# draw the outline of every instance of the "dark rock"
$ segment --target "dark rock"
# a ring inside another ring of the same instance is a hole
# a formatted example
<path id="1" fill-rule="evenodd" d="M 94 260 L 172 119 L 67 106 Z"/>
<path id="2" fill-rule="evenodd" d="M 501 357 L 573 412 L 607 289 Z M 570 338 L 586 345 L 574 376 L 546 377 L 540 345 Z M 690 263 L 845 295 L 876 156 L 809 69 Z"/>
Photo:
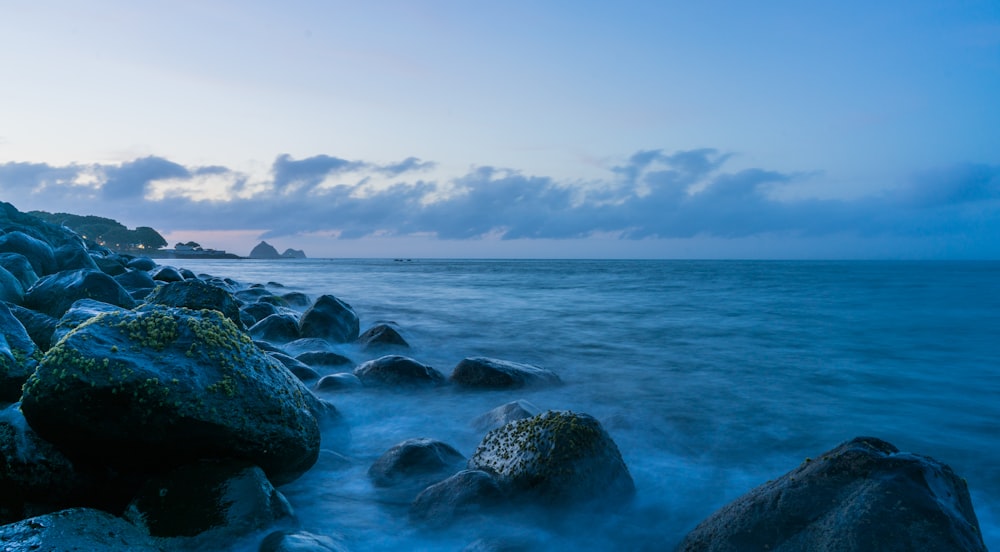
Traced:
<path id="1" fill-rule="evenodd" d="M 113 278 L 97 270 L 77 270 L 61 272 L 44 277 L 37 282 L 27 291 L 24 303 L 25 307 L 59 318 L 67 311 L 74 302 L 80 299 L 89 298 L 129 309 L 134 308 L 136 303 L 126 290 Z"/>
<path id="2" fill-rule="evenodd" d="M 70 242 L 53 249 L 53 253 L 56 263 L 56 271 L 75 270 L 85 269 L 90 270 L 100 270 L 87 250 L 81 242 Z"/>
<path id="3" fill-rule="evenodd" d="M 531 552 L 546 548 L 536 541 L 522 537 L 508 537 L 487 537 L 478 539 L 463 548 L 461 552 Z"/>
<path id="4" fill-rule="evenodd" d="M 484 357 L 473 357 L 464 359 L 458 363 L 450 377 L 452 382 L 462 387 L 492 389 L 513 389 L 531 386 L 553 385 L 561 383 L 560 378 L 552 371 L 531 365 Z"/>
<path id="5" fill-rule="evenodd" d="M 259 552 L 347 552 L 347 548 L 343 546 L 340 541 L 329 536 L 315 534 L 303 531 L 277 531 L 264 538 L 259 547 Z"/>
<path id="6" fill-rule="evenodd" d="M 354 373 L 362 382 L 366 386 L 434 386 L 443 384 L 445 380 L 443 374 L 431 367 L 418 362 L 410 358 L 397 355 L 389 355 L 368 361 L 355 368 Z"/>
<path id="7" fill-rule="evenodd" d="M 263 297 L 272 296 L 273 293 L 262 287 L 253 287 L 245 289 L 237 290 L 234 294 L 235 297 L 246 304 L 257 302 Z"/>
<path id="8" fill-rule="evenodd" d="M 4 268 L 0 266 L 0 301 L 3 301 L 18 304 L 22 303 L 24 299 L 24 288 L 18 279 L 12 274 Z"/>
<path id="9" fill-rule="evenodd" d="M 303 292 L 289 292 L 280 296 L 286 303 L 288 305 L 293 308 L 302 309 L 307 308 L 312 302 L 311 298 Z"/>
<path id="10" fill-rule="evenodd" d="M 81 299 L 73 303 L 70 308 L 59 320 L 56 326 L 51 339 L 50 346 L 54 345 L 68 333 L 89 320 L 101 314 L 122 311 L 120 307 L 91 299 Z"/>
<path id="11" fill-rule="evenodd" d="M 42 313 L 21 306 L 10 304 L 6 304 L 12 314 L 20 321 L 35 344 L 39 349 L 44 352 L 50 347 L 53 334 L 58 321 L 57 319 L 46 314 Z"/>
<path id="12" fill-rule="evenodd" d="M 273 294 L 271 295 L 267 295 L 261 296 L 258 300 L 258 302 L 263 303 L 267 303 L 273 305 L 277 308 L 291 309 L 289 303 L 282 297 Z"/>
<path id="13" fill-rule="evenodd" d="M 19 253 L 28 259 L 36 275 L 40 277 L 56 272 L 57 268 L 56 262 L 52 247 L 46 242 L 20 231 L 13 231 L 0 236 L 0 253 Z"/>
<path id="14" fill-rule="evenodd" d="M 358 317 L 350 305 L 331 295 L 322 295 L 303 314 L 300 320 L 300 332 L 303 337 L 314 337 L 328 340 L 338 343 L 346 343 L 356 340 L 359 335 L 359 321 Z"/>
<path id="15" fill-rule="evenodd" d="M 9 252 L 7 253 L 0 253 L 0 266 L 10 272 L 20 283 L 23 289 L 26 290 L 32 286 L 39 278 L 32 265 L 24 255 Z"/>
<path id="16" fill-rule="evenodd" d="M 279 259 L 281 256 L 276 249 L 265 241 L 262 241 L 252 249 L 249 255 L 249 258 L 254 259 Z"/>
<path id="17" fill-rule="evenodd" d="M 361 387 L 362 383 L 360 379 L 352 374 L 348 373 L 337 373 L 321 377 L 316 383 L 315 388 L 318 391 L 323 391 L 327 392 L 332 391 Z"/>
<path id="18" fill-rule="evenodd" d="M 152 259 L 148 257 L 136 257 L 128 262 L 126 265 L 127 268 L 140 271 L 153 271 L 157 266 L 156 262 Z"/>
<path id="19" fill-rule="evenodd" d="M 197 279 L 197 275 L 189 269 L 185 268 L 180 268 L 178 271 L 185 280 L 192 279 Z"/>
<path id="20" fill-rule="evenodd" d="M 446 479 L 428 487 L 417 496 L 410 508 L 410 519 L 431 527 L 443 527 L 461 517 L 484 513 L 503 502 L 503 493 L 497 484 L 488 473 L 478 470 L 464 470 Z"/>
<path id="21" fill-rule="evenodd" d="M 58 552 L 81 551 L 126 552 L 164 552 L 153 539 L 128 522 L 104 511 L 87 508 L 74 508 L 35 517 L 0 527 L 0 541 L 5 552 Z"/>
<path id="22" fill-rule="evenodd" d="M 515 421 L 488 433 L 468 462 L 469 469 L 480 469 L 491 473 L 504 491 L 518 497 L 544 504 L 562 504 L 610 506 L 631 498 L 635 491 L 634 483 L 615 443 L 596 420 L 592 416 L 565 411 L 549 411 L 534 417 Z"/>
<path id="23" fill-rule="evenodd" d="M 428 438 L 407 439 L 392 447 L 376 460 L 368 470 L 368 475 L 376 487 L 399 487 L 408 502 L 421 490 L 434 483 L 442 480 L 461 469 L 465 459 L 463 455 L 446 443 Z"/>
<path id="24" fill-rule="evenodd" d="M 239 328 L 244 328 L 239 313 L 239 306 L 235 297 L 224 289 L 207 284 L 197 279 L 189 279 L 184 281 L 172 282 L 158 287 L 144 300 L 148 304 L 152 304 L 176 307 L 183 307 L 194 310 L 207 309 L 219 311 Z"/>
<path id="25" fill-rule="evenodd" d="M 274 314 L 266 317 L 252 326 L 246 331 L 255 339 L 275 343 L 285 343 L 299 338 L 299 331 L 298 322 L 294 316 L 283 314 Z"/>
<path id="26" fill-rule="evenodd" d="M 317 352 L 336 351 L 336 346 L 323 339 L 315 338 L 301 338 L 284 344 L 283 347 L 290 356 L 297 356 L 305 352 Z"/>
<path id="27" fill-rule="evenodd" d="M 83 458 L 126 471 L 166 469 L 204 458 L 242 458 L 262 467 L 274 483 L 282 484 L 296 478 L 314 463 L 319 449 L 319 429 L 316 417 L 322 407 L 308 389 L 284 367 L 256 347 L 247 336 L 216 311 L 161 307 L 144 311 L 105 314 L 71 332 L 47 353 L 24 386 L 21 408 L 31 427 L 74 459 Z"/>
<path id="28" fill-rule="evenodd" d="M 305 259 L 306 255 L 303 250 L 299 250 L 288 248 L 281 254 L 281 258 L 301 259 Z"/>
<path id="29" fill-rule="evenodd" d="M 332 351 L 310 351 L 299 354 L 294 358 L 310 366 L 335 367 L 354 363 L 348 358 Z"/>
<path id="30" fill-rule="evenodd" d="M 21 395 L 21 387 L 36 367 L 41 356 L 41 352 L 33 341 L 24 327 L 5 304 L 0 303 L 0 402 L 17 402 Z"/>
<path id="31" fill-rule="evenodd" d="M 294 358 L 282 353 L 272 352 L 270 355 L 281 363 L 302 381 L 311 381 L 319 378 L 320 376 L 318 372 L 304 363 Z"/>
<path id="32" fill-rule="evenodd" d="M 147 272 L 138 270 L 133 270 L 113 277 L 114 279 L 126 289 L 130 292 L 141 290 L 145 290 L 150 291 L 158 285 L 157 283 Z"/>
<path id="33" fill-rule="evenodd" d="M 170 266 L 159 266 L 150 271 L 150 275 L 155 281 L 162 282 L 176 282 L 183 281 L 184 277 L 178 269 Z"/>
<path id="34" fill-rule="evenodd" d="M 487 412 L 476 418 L 473 422 L 473 426 L 480 431 L 489 431 L 503 426 L 514 421 L 533 417 L 540 413 L 540 409 L 526 400 L 517 400 L 503 405 Z"/>
<path id="35" fill-rule="evenodd" d="M 889 551 L 938 550 L 986 551 L 965 482 L 947 466 L 928 457 L 900 452 L 890 444 L 875 438 L 861 437 L 842 444 L 814 460 L 807 459 L 802 465 L 781 477 L 756 488 L 722 508 L 696 527 L 680 544 L 678 551 L 766 550 Z"/>
<path id="36" fill-rule="evenodd" d="M 277 314 L 277 308 L 272 304 L 264 302 L 254 302 L 244 306 L 240 309 L 242 313 L 249 315 L 255 323 L 273 314 Z"/>
<path id="37" fill-rule="evenodd" d="M 364 349 L 394 346 L 393 347 L 409 348 L 409 345 L 396 329 L 389 325 L 384 323 L 380 323 L 368 329 L 358 337 L 357 342 Z"/>
<path id="38" fill-rule="evenodd" d="M 90 255 L 98 269 L 112 277 L 124 274 L 129 271 L 122 262 L 116 258 L 97 255 Z"/>
<path id="39" fill-rule="evenodd" d="M 125 511 L 123 517 L 157 537 L 190 537 L 201 535 L 206 538 L 237 537 L 265 527 L 292 514 L 291 507 L 285 498 L 274 488 L 261 469 L 247 462 L 233 461 L 203 461 L 178 468 L 166 474 L 149 480 L 139 491 Z"/>

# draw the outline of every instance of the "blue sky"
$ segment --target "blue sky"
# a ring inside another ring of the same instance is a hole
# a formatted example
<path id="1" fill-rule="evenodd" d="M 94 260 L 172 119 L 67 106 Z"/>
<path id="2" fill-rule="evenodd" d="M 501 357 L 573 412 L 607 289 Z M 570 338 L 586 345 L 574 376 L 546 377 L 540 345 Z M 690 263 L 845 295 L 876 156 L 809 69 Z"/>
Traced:
<path id="1" fill-rule="evenodd" d="M 1000 258 L 1000 4 L 994 1 L 820 2 L 438 2 L 417 0 L 402 2 L 72 2 L 0 0 L 0 198 L 21 208 L 104 215 L 131 225 L 152 225 L 173 241 L 190 240 L 244 254 L 260 239 L 315 256 L 805 258 Z"/>

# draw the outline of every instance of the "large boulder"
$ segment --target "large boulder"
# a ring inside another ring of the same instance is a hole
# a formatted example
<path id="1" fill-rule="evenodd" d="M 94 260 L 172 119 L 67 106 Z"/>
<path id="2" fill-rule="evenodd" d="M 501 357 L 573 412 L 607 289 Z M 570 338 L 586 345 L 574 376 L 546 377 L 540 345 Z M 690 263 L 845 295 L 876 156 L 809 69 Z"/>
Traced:
<path id="1" fill-rule="evenodd" d="M 468 469 L 480 469 L 492 474 L 504 491 L 515 497 L 545 504 L 586 504 L 597 506 L 610 506 L 630 499 L 635 493 L 634 483 L 616 445 L 597 420 L 589 415 L 567 411 L 548 411 L 537 416 L 512 422 L 487 434 L 468 462 Z"/>
<path id="2" fill-rule="evenodd" d="M 357 342 L 363 349 L 373 349 L 391 347 L 396 347 L 408 349 L 409 345 L 399 332 L 392 325 L 385 323 L 379 323 L 367 330 L 358 337 Z"/>
<path id="3" fill-rule="evenodd" d="M 220 312 L 233 322 L 239 328 L 243 327 L 239 312 L 239 304 L 233 295 L 226 290 L 206 283 L 197 279 L 187 280 L 169 283 L 156 288 L 152 293 L 145 298 L 145 303 L 175 307 L 185 307 L 193 310 L 212 309 Z"/>
<path id="4" fill-rule="evenodd" d="M 127 272 L 113 277 L 114 279 L 133 295 L 140 290 L 145 292 L 143 295 L 147 294 L 158 285 L 157 283 L 147 272 L 139 270 L 131 270 Z"/>
<path id="5" fill-rule="evenodd" d="M 53 254 L 56 261 L 56 271 L 87 269 L 90 270 L 100 270 L 82 242 L 76 241 L 71 241 L 53 249 Z"/>
<path id="6" fill-rule="evenodd" d="M 4 552 L 57 552 L 80 551 L 124 552 L 164 552 L 154 539 L 135 526 L 120 518 L 103 511 L 89 508 L 72 508 L 23 520 L 12 524 L 0 526 L 0 539 Z"/>
<path id="7" fill-rule="evenodd" d="M 134 308 L 136 303 L 126 290 L 113 278 L 98 270 L 81 269 L 61 272 L 44 277 L 34 284 L 26 293 L 24 306 L 44 313 L 59 319 L 76 300 L 86 298 L 93 299 L 128 309 Z"/>
<path id="8" fill-rule="evenodd" d="M 287 314 L 273 314 L 268 316 L 251 326 L 247 331 L 254 339 L 260 340 L 272 343 L 285 343 L 299 339 L 299 331 L 298 320 L 293 315 Z"/>
<path id="9" fill-rule="evenodd" d="M 485 357 L 472 357 L 464 359 L 458 363 L 450 377 L 452 382 L 462 387 L 488 389 L 512 389 L 533 386 L 555 385 L 561 383 L 560 377 L 550 370 L 527 364 Z"/>
<path id="10" fill-rule="evenodd" d="M 14 316 L 20 321 L 36 346 L 43 352 L 47 350 L 51 345 L 51 340 L 58 321 L 57 319 L 46 314 L 42 313 L 17 305 L 8 303 L 6 305 Z"/>
<path id="11" fill-rule="evenodd" d="M 30 262 L 24 255 L 18 253 L 9 252 L 5 253 L 0 253 L 0 265 L 18 279 L 21 284 L 22 288 L 26 290 L 32 286 L 39 278 Z"/>
<path id="12" fill-rule="evenodd" d="M 15 402 L 19 400 L 22 386 L 30 374 L 34 371 L 41 356 L 39 349 L 33 341 L 25 328 L 4 303 L 0 303 L 0 402 Z"/>
<path id="13" fill-rule="evenodd" d="M 36 274 L 40 276 L 51 274 L 57 270 L 57 266 L 52 246 L 46 242 L 20 231 L 15 231 L 0 235 L 0 253 L 18 253 L 27 258 Z"/>
<path id="14" fill-rule="evenodd" d="M 420 387 L 442 385 L 445 381 L 443 374 L 433 368 L 408 357 L 397 355 L 388 355 L 364 363 L 355 368 L 354 373 L 362 382 L 366 386 Z"/>
<path id="15" fill-rule="evenodd" d="M 873 437 L 860 437 L 842 444 L 814 460 L 808 459 L 796 469 L 754 489 L 717 511 L 688 534 L 677 550 L 687 552 L 750 550 L 792 551 L 819 550 L 835 552 L 939 550 L 986 551 L 965 482 L 947 466 L 925 456 L 899 452 L 893 445 Z"/>
<path id="16" fill-rule="evenodd" d="M 52 335 L 50 346 L 55 344 L 64 336 L 84 323 L 101 314 L 119 311 L 123 309 L 114 305 L 91 299 L 80 299 L 74 303 L 59 320 Z"/>
<path id="17" fill-rule="evenodd" d="M 174 467 L 205 458 L 244 459 L 260 466 L 277 485 L 295 479 L 315 462 L 319 448 L 318 414 L 323 408 L 309 390 L 286 368 L 256 347 L 248 336 L 217 311 L 159 307 L 139 312 L 125 311 L 100 315 L 67 335 L 48 351 L 24 386 L 21 409 L 30 424 L 44 438 L 56 444 L 71 457 L 88 459 L 122 470 L 147 470 Z"/>
<path id="18" fill-rule="evenodd" d="M 359 336 L 360 327 L 359 318 L 350 305 L 331 295 L 323 295 L 316 300 L 303 314 L 300 320 L 300 332 L 302 337 L 313 337 L 325 339 L 338 343 L 346 343 L 356 340 Z"/>
<path id="19" fill-rule="evenodd" d="M 233 538 L 266 527 L 292 514 L 291 507 L 283 495 L 274 488 L 260 468 L 242 461 L 203 461 L 187 466 L 183 466 L 163 475 L 148 480 L 125 510 L 125 518 L 155 537 L 190 537 L 201 536 L 203 540 Z"/>
<path id="20" fill-rule="evenodd" d="M 24 299 L 24 288 L 20 281 L 11 273 L 0 265 L 0 301 L 3 301 L 18 304 L 22 303 Z"/>
<path id="21" fill-rule="evenodd" d="M 174 282 L 183 281 L 184 277 L 180 270 L 174 267 L 168 266 L 158 266 L 150 271 L 150 275 L 156 282 Z"/>

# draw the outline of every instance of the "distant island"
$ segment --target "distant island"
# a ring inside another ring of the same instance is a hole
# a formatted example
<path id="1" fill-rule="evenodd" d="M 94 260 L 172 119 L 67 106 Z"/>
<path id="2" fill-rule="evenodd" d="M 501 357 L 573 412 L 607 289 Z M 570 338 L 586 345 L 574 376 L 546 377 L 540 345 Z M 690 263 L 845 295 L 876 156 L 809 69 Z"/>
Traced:
<path id="1" fill-rule="evenodd" d="M 240 259 L 245 258 L 222 250 L 202 247 L 199 243 L 192 241 L 177 244 L 172 248 L 166 248 L 168 243 L 159 232 L 150 227 L 142 226 L 130 229 L 116 220 L 92 215 L 79 215 L 67 213 L 51 213 L 43 211 L 30 211 L 29 214 L 47 222 L 68 228 L 87 241 L 117 252 L 154 258 L 193 259 Z M 275 248 L 263 240 L 251 251 L 249 259 L 302 259 L 307 257 L 304 251 L 290 248 L 279 254 Z"/>

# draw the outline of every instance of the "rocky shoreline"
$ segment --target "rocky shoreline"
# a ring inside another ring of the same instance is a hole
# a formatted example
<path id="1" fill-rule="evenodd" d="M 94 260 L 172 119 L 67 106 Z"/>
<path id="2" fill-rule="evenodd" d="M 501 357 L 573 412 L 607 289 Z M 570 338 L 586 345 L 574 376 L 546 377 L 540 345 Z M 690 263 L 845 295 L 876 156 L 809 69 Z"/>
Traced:
<path id="1" fill-rule="evenodd" d="M 409 345 L 391 324 L 377 324 L 362 332 L 361 321 L 349 304 L 329 294 L 314 298 L 287 291 L 278 283 L 255 284 L 161 265 L 152 259 L 114 253 L 0 202 L 0 524 L 3 550 L 155 550 L 224 549 L 227 542 L 258 534 L 260 551 L 348 551 L 334 535 L 316 535 L 296 528 L 295 510 L 279 489 L 314 467 L 324 447 L 321 435 L 343 423 L 335 405 L 325 399 L 331 391 L 351 388 L 410 389 L 455 386 L 471 391 L 561 385 L 561 377 L 545 368 L 492 358 L 466 358 L 448 376 L 406 355 Z M 860 437 L 840 445 L 724 506 L 685 536 L 677 550 L 985 550 L 966 484 L 947 466 L 925 456 L 904 453 L 878 438 Z M 497 408 L 475 421 L 485 435 L 470 459 L 448 444 L 415 436 L 390 448 L 369 467 L 368 478 L 391 501 L 407 505 L 410 522 L 433 530 L 513 508 L 600 512 L 627 508 L 637 490 L 615 442 L 594 417 L 574 411 L 539 411 L 520 400 Z M 532 550 L 532 544 L 492 538 L 471 542 L 466 550 Z M 358 365 L 332 350 L 341 343 L 355 343 L 371 357 Z M 663 535 L 672 543 L 681 535 Z"/>

